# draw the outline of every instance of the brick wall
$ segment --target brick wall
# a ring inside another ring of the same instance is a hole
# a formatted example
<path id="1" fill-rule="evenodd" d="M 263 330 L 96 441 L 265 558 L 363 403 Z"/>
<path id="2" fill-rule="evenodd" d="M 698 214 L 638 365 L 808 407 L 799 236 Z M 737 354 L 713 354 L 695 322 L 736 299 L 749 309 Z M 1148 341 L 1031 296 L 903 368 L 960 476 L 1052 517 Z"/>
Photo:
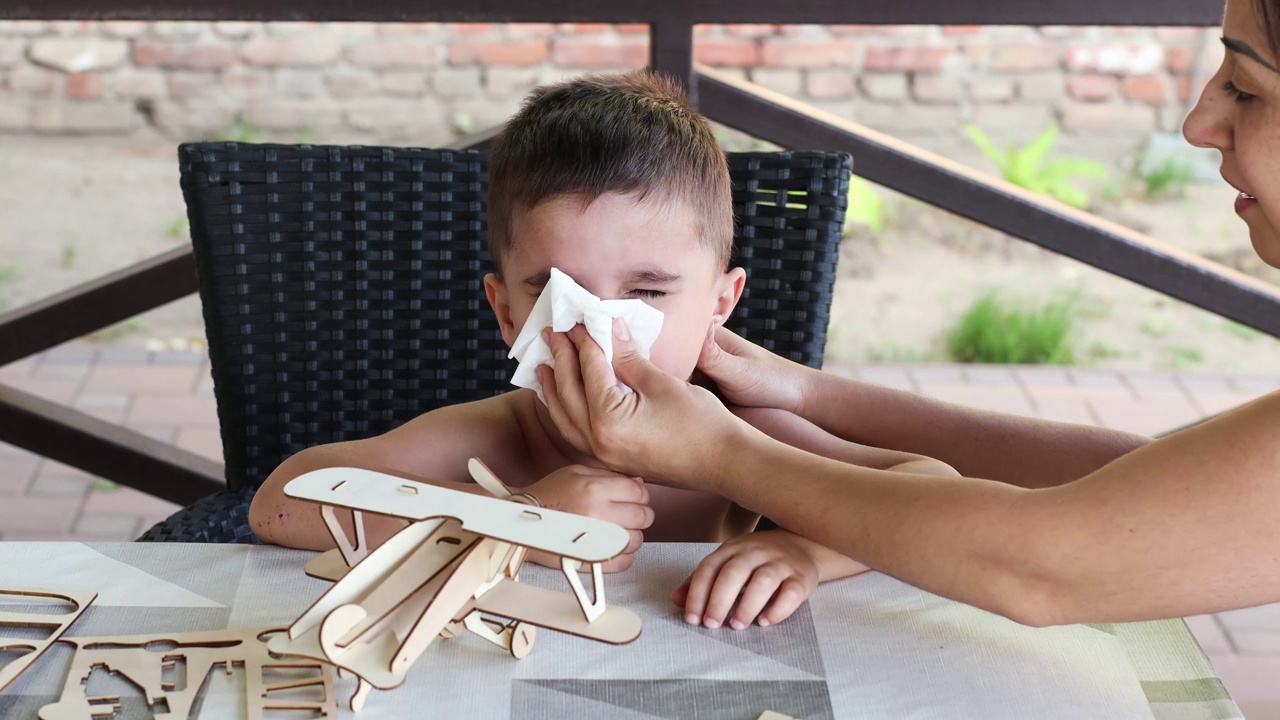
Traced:
<path id="1" fill-rule="evenodd" d="M 368 24 L 128 22 L 0 22 L 0 133 L 130 133 L 150 125 L 174 140 L 213 137 L 238 123 L 265 137 L 303 137 L 317 141 L 409 142 L 430 145 L 501 122 L 534 85 L 580 73 L 642 66 L 647 60 L 647 27 L 642 25 L 460 24 Z M 1176 130 L 1189 104 L 1222 55 L 1212 30 L 1178 28 L 893 27 L 736 25 L 699 27 L 696 59 L 871 126 L 935 147 L 962 142 L 962 125 L 974 121 L 999 140 L 1029 137 L 1053 121 L 1062 125 L 1067 141 L 1098 148 L 1135 147 L 1152 132 Z"/>

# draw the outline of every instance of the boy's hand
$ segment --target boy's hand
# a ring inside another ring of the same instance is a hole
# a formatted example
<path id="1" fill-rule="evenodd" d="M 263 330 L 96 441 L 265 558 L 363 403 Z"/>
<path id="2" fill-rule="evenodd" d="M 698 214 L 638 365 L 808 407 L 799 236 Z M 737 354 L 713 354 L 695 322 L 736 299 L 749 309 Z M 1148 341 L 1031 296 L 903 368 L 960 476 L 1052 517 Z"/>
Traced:
<path id="1" fill-rule="evenodd" d="M 594 468 L 582 465 L 570 465 L 556 471 L 524 489 L 548 508 L 588 516 L 618 524 L 629 532 L 630 540 L 624 553 L 603 564 L 602 568 L 606 573 L 629 569 L 634 559 L 634 554 L 643 543 L 643 531 L 654 522 L 654 512 L 649 505 L 649 492 L 642 479 L 619 474 L 600 468 Z M 540 560 L 536 552 L 531 558 Z M 558 560 L 548 564 L 559 566 Z"/>
<path id="2" fill-rule="evenodd" d="M 672 593 L 673 602 L 685 609 L 685 621 L 714 629 L 721 626 L 736 602 L 737 606 L 729 623 L 735 629 L 744 629 L 759 618 L 760 626 L 776 624 L 786 619 L 812 594 L 820 579 L 820 570 L 812 549 L 813 543 L 785 530 L 742 534 L 724 543 L 702 561 L 689 578 Z"/>

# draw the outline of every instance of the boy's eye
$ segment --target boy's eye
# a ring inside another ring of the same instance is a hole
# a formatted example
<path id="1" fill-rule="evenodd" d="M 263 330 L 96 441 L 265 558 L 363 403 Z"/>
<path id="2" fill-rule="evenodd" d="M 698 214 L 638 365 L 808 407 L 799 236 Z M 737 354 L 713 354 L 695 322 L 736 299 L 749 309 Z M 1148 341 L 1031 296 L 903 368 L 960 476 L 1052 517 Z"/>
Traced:
<path id="1" fill-rule="evenodd" d="M 1228 79 L 1223 86 L 1224 91 L 1238 103 L 1243 104 L 1248 103 L 1256 99 L 1256 96 L 1242 91 L 1235 84 L 1233 80 Z"/>
<path id="2" fill-rule="evenodd" d="M 649 289 L 637 289 L 629 291 L 629 294 L 632 295 L 647 298 L 661 298 L 668 294 L 664 291 Z"/>

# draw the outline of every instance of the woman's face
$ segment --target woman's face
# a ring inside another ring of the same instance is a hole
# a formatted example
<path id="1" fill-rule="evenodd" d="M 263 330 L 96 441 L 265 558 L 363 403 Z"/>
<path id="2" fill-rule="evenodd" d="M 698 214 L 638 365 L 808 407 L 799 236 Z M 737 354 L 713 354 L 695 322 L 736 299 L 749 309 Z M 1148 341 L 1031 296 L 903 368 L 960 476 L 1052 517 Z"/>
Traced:
<path id="1" fill-rule="evenodd" d="M 1204 90 L 1196 106 L 1185 122 L 1183 131 L 1187 140 L 1196 146 L 1217 148 L 1222 154 L 1221 174 L 1240 194 L 1236 201 L 1236 210 L 1249 227 L 1251 242 L 1258 255 L 1271 266 L 1280 267 L 1280 59 L 1274 56 L 1255 0 L 1228 0 L 1223 25 L 1223 42 L 1227 49 L 1222 65 Z"/>

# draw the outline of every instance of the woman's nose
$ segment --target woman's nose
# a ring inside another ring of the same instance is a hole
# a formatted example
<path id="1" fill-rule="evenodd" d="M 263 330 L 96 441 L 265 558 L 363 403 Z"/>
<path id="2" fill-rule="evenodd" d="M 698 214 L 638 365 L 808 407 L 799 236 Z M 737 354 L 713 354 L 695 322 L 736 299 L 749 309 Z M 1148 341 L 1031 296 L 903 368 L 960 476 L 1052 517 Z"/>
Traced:
<path id="1" fill-rule="evenodd" d="M 1204 89 L 1196 105 L 1183 123 L 1183 133 L 1186 140 L 1197 147 L 1214 148 L 1223 151 L 1232 149 L 1233 137 L 1231 100 L 1223 86 L 1226 81 L 1220 78 L 1221 72 L 1213 77 Z"/>

